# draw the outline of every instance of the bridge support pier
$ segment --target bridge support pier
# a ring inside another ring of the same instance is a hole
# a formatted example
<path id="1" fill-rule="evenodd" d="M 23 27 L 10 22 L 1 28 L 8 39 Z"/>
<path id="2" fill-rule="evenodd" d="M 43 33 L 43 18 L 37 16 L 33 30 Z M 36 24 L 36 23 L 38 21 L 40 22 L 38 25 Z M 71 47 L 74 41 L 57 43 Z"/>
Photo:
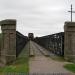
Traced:
<path id="1" fill-rule="evenodd" d="M 64 30 L 65 32 L 64 45 L 64 58 L 69 61 L 75 62 L 75 22 L 65 22 Z"/>
<path id="2" fill-rule="evenodd" d="M 2 38 L 1 51 L 1 63 L 5 65 L 8 64 L 9 64 L 16 59 L 16 20 L 8 19 L 6 20 L 4 20 L 0 22 L 2 33 Z"/>

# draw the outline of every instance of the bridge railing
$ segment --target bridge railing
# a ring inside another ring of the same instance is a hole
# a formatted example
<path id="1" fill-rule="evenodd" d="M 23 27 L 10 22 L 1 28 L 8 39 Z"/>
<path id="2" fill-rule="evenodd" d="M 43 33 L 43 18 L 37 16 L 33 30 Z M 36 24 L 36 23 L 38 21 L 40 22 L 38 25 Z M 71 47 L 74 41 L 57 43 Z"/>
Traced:
<path id="1" fill-rule="evenodd" d="M 28 41 L 28 37 L 23 35 L 24 34 L 19 33 L 21 32 L 16 31 L 16 56 L 18 56 L 21 52 L 24 47 L 27 43 Z"/>
<path id="2" fill-rule="evenodd" d="M 52 53 L 63 56 L 64 54 L 64 32 L 62 32 L 54 34 L 41 37 L 38 37 L 33 40 L 39 44 L 52 52 Z"/>

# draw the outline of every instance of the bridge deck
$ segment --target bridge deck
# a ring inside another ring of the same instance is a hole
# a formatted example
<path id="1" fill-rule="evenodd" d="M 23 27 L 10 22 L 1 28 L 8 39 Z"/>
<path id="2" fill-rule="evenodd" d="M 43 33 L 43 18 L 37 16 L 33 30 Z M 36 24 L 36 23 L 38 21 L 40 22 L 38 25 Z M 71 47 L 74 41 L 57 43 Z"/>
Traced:
<path id="1" fill-rule="evenodd" d="M 44 48 L 40 46 L 36 43 L 32 41 L 31 40 L 29 46 L 30 54 L 29 52 L 30 56 L 41 56 L 39 55 L 44 56 L 49 56 L 50 55 L 48 51 Z"/>
<path id="2" fill-rule="evenodd" d="M 29 64 L 29 74 L 31 75 L 35 74 L 36 75 L 48 75 L 46 74 L 53 75 L 61 74 L 66 75 L 74 75 L 72 73 L 64 69 L 63 66 L 66 62 L 60 62 L 53 60 L 49 57 L 46 56 L 51 56 L 51 53 L 49 52 L 44 48 L 40 46 L 36 43 L 32 41 L 30 41 L 30 54 L 32 55 L 33 53 L 34 57 L 30 57 Z"/>

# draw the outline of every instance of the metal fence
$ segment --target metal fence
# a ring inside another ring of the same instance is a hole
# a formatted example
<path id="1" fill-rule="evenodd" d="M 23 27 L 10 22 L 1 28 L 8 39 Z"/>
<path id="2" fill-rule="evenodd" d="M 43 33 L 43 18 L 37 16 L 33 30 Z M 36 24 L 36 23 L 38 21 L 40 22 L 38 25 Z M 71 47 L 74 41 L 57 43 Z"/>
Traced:
<path id="1" fill-rule="evenodd" d="M 63 56 L 64 54 L 64 32 L 62 32 L 54 34 L 41 37 L 37 37 L 33 40 L 36 42 L 47 49 L 53 53 L 57 55 L 59 55 Z"/>
<path id="2" fill-rule="evenodd" d="M 21 32 L 16 31 L 16 56 L 18 56 L 28 41 L 28 37 L 23 35 L 24 34 L 19 33 Z"/>

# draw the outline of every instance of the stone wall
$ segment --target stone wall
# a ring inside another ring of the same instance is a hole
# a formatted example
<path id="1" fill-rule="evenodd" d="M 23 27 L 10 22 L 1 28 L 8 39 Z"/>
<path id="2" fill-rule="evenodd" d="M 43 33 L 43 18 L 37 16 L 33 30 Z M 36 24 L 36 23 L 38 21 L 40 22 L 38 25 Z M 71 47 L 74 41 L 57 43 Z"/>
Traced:
<path id="1" fill-rule="evenodd" d="M 75 62 L 75 22 L 65 22 L 64 30 L 65 32 L 65 36 L 64 49 L 64 56 L 66 60 L 70 61 Z"/>
<path id="2" fill-rule="evenodd" d="M 2 38 L 1 51 L 1 62 L 5 65 L 15 60 L 16 60 L 16 20 L 10 19 L 6 19 L 8 20 L 4 20 L 0 22 L 2 33 Z"/>

